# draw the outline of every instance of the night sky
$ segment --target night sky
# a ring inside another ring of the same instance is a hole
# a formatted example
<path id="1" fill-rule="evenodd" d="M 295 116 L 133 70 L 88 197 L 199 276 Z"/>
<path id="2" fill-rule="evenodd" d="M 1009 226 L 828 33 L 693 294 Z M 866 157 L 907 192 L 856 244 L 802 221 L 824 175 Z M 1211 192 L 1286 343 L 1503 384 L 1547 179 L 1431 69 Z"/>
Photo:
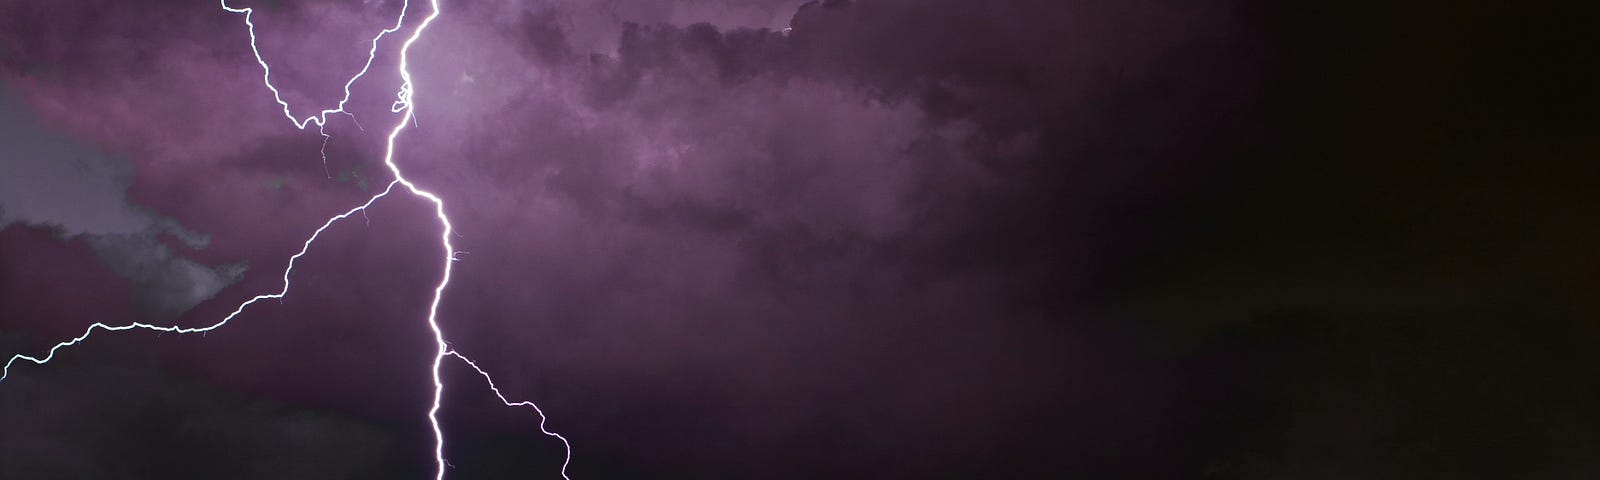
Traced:
<path id="1" fill-rule="evenodd" d="M 443 198 L 461 252 L 437 318 L 451 346 L 479 362 L 510 399 L 536 401 L 571 444 L 573 479 L 1323 479 L 1600 478 L 1600 48 L 1587 18 L 1527 3 L 1204 0 L 441 0 L 442 14 L 409 52 L 416 118 L 397 140 L 395 160 L 409 178 Z M 381 160 L 398 89 L 399 44 L 429 9 L 414 0 L 401 33 L 385 38 L 342 115 L 331 115 L 324 133 L 295 129 L 264 85 L 242 17 L 209 0 L 82 1 L 0 0 L 0 357 L 40 355 L 94 323 L 209 326 L 255 295 L 277 291 L 288 259 L 327 218 L 359 205 L 394 179 Z M 103 331 L 44 365 L 18 364 L 0 385 L 0 479 L 433 479 L 433 435 L 427 422 L 434 342 L 425 314 L 443 265 L 431 203 L 398 192 L 328 229 L 296 264 L 287 297 L 254 303 L 230 324 L 205 336 Z M 367 56 L 368 41 L 401 13 L 400 0 L 234 0 L 253 8 L 260 52 L 296 117 L 331 107 Z M 505 407 L 465 363 L 445 362 L 442 420 L 449 479 L 559 478 L 564 451 L 528 409 Z"/>

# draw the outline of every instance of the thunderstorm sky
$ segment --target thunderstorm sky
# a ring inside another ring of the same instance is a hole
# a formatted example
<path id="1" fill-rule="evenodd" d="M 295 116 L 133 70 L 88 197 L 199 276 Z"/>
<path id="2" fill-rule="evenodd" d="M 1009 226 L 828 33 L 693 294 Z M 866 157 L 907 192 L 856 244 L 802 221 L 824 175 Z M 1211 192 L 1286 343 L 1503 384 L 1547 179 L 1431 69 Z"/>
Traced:
<path id="1" fill-rule="evenodd" d="M 1596 395 L 1600 393 L 1600 175 L 1594 41 L 1575 17 L 1510 5 L 1397 6 L 1346 2 L 963 0 L 440 0 L 443 14 L 408 53 L 419 106 L 394 148 L 407 177 L 446 200 L 458 261 L 437 317 L 453 346 L 492 374 L 509 399 L 537 401 L 573 445 L 573 478 L 809 479 L 814 478 L 1588 478 L 1600 473 Z M 253 296 L 278 291 L 286 261 L 327 218 L 360 205 L 395 179 L 384 164 L 402 36 L 386 37 L 342 115 L 330 115 L 324 133 L 294 128 L 263 84 L 242 19 L 209 0 L 95 1 L 0 0 L 0 356 L 39 355 L 93 323 L 209 326 Z M 432 203 L 394 193 L 326 231 L 296 264 L 288 296 L 255 304 L 225 328 L 204 335 L 100 334 L 47 365 L 22 365 L 0 384 L 0 478 L 433 478 L 430 369 L 436 350 L 425 316 L 442 268 Z M 393 26 L 401 1 L 236 0 L 254 11 L 258 46 L 285 101 L 299 118 L 336 104 L 379 30 Z M 506 408 L 463 362 L 444 364 L 448 478 L 558 478 L 565 451 L 529 410 Z M 416 0 L 407 29 L 427 14 Z"/>

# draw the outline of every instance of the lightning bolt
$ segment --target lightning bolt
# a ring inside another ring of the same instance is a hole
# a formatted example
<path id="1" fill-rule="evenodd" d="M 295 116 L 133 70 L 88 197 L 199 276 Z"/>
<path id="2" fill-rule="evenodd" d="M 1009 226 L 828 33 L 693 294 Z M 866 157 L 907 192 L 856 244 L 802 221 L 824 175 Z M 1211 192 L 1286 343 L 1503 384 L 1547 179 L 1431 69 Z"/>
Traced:
<path id="1" fill-rule="evenodd" d="M 496 397 L 508 407 L 531 407 L 539 416 L 541 433 L 561 441 L 565 449 L 565 458 L 560 471 L 562 478 L 569 480 L 566 471 L 571 459 L 571 447 L 568 439 L 547 429 L 545 412 L 532 401 L 511 401 L 501 391 L 488 373 L 475 362 L 450 346 L 438 322 L 438 308 L 450 281 L 457 252 L 450 240 L 454 230 L 441 197 L 420 187 L 405 176 L 394 160 L 396 140 L 408 122 L 415 124 L 415 89 L 409 69 L 408 51 L 419 40 L 426 29 L 441 13 L 439 0 L 428 0 L 431 11 L 416 27 L 400 48 L 398 70 L 402 83 L 390 112 L 402 115 L 386 137 L 383 162 L 395 178 L 381 191 L 361 205 L 329 218 L 306 239 L 298 252 L 291 256 L 282 277 L 282 287 L 275 293 L 258 295 L 242 303 L 233 311 L 214 324 L 201 327 L 162 326 L 137 322 L 115 326 L 97 322 L 89 326 L 82 335 L 54 345 L 43 358 L 19 354 L 11 357 L 0 371 L 0 383 L 8 377 L 12 366 L 21 360 L 40 365 L 50 362 L 61 349 L 85 342 L 96 330 L 123 331 L 139 329 L 178 334 L 203 333 L 221 328 L 251 305 L 265 299 L 282 299 L 290 288 L 290 276 L 297 260 L 306 254 L 319 236 L 334 224 L 366 209 L 395 190 L 396 186 L 431 203 L 441 228 L 439 237 L 444 269 L 429 306 L 427 320 L 436 347 L 431 369 L 434 392 L 427 415 L 434 437 L 435 480 L 443 480 L 448 463 L 443 455 L 445 438 L 437 416 L 442 406 L 444 384 L 440 371 L 446 357 L 455 357 L 480 374 Z M 330 137 L 323 129 L 330 114 L 355 116 L 344 109 L 350 98 L 352 85 L 369 71 L 382 38 L 403 28 L 411 0 L 405 0 L 394 25 L 381 31 L 371 40 L 367 58 L 361 69 L 343 85 L 343 96 L 334 107 L 303 118 L 297 118 L 279 91 L 271 82 L 271 69 L 258 49 L 252 8 L 235 8 L 228 5 L 227 0 L 219 0 L 220 7 L 228 12 L 243 15 L 249 34 L 252 53 L 263 71 L 263 82 L 282 109 L 284 115 L 297 129 L 304 130 L 314 123 L 323 139 L 323 163 L 326 171 L 326 143 Z"/>
<path id="2" fill-rule="evenodd" d="M 283 114 L 297 129 L 304 130 L 310 125 L 316 125 L 319 133 L 323 138 L 321 153 L 325 174 L 332 178 L 327 166 L 326 146 L 331 137 L 325 130 L 328 114 L 344 114 L 350 117 L 357 127 L 364 131 L 359 122 L 355 121 L 354 114 L 345 110 L 345 105 L 350 101 L 352 85 L 368 72 L 375 57 L 380 40 L 386 35 L 393 33 L 402 28 L 406 9 L 409 5 L 409 0 L 404 0 L 405 4 L 394 25 L 381 31 L 371 39 L 367 58 L 361 69 L 343 85 L 343 95 L 333 108 L 323 110 L 315 114 L 298 120 L 291 112 L 291 107 L 271 81 L 271 68 L 262 56 L 259 49 L 253 19 L 254 8 L 235 8 L 228 5 L 226 0 L 219 0 L 221 8 L 231 13 L 242 14 L 249 34 L 252 54 L 263 71 L 262 79 L 267 88 L 272 92 L 275 102 L 281 106 Z"/>

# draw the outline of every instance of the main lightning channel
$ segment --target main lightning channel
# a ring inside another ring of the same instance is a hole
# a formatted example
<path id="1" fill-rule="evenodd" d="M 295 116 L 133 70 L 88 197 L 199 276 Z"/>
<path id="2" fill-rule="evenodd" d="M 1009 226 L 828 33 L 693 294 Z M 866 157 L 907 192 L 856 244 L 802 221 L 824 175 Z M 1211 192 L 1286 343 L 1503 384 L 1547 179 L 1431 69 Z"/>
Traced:
<path id="1" fill-rule="evenodd" d="M 435 215 L 441 226 L 440 241 L 444 256 L 444 269 L 430 304 L 427 319 L 436 347 L 431 369 L 434 394 L 427 414 L 435 439 L 434 458 L 436 465 L 436 480 L 443 480 L 448 464 L 443 456 L 445 438 L 437 416 L 441 409 L 444 385 L 440 370 L 446 357 L 452 356 L 461 360 L 482 376 L 498 399 L 510 407 L 531 406 L 540 417 L 539 429 L 543 434 L 559 439 L 565 447 L 565 458 L 561 468 L 561 478 L 570 480 L 566 472 L 571 458 L 571 446 L 566 438 L 547 429 L 545 425 L 547 419 L 542 409 L 532 402 L 508 400 L 487 372 L 469 358 L 450 347 L 437 320 L 438 309 L 450 281 L 456 252 L 450 240 L 454 232 L 441 197 L 420 187 L 405 176 L 394 160 L 396 140 L 408 122 L 415 124 L 415 90 L 409 70 L 408 51 L 441 12 L 439 0 L 429 0 L 430 12 L 403 43 L 399 53 L 399 74 L 403 83 L 390 112 L 403 114 L 386 138 L 383 162 L 395 177 L 383 191 L 371 197 L 363 204 L 330 218 L 303 243 L 300 251 L 291 256 L 282 277 L 282 285 L 277 292 L 256 296 L 244 302 L 218 322 L 204 327 L 163 326 L 136 322 L 117 326 L 97 322 L 88 327 L 82 335 L 54 345 L 43 358 L 19 354 L 12 356 L 0 371 L 0 383 L 8 377 L 12 366 L 21 360 L 40 365 L 50 362 L 59 350 L 85 342 L 96 330 L 123 331 L 139 329 L 178 334 L 203 333 L 218 329 L 242 313 L 249 306 L 263 299 L 281 299 L 287 294 L 295 262 L 307 253 L 317 238 L 334 224 L 357 213 L 362 213 L 375 202 L 391 193 L 397 185 L 404 187 L 408 192 L 433 204 Z M 314 123 L 323 137 L 323 162 L 326 170 L 326 144 L 329 136 L 323 129 L 330 114 L 355 116 L 344 109 L 351 96 L 351 86 L 371 69 L 380 39 L 403 28 L 410 1 L 405 0 L 394 26 L 384 29 L 371 40 L 367 59 L 361 69 L 344 84 L 344 95 L 335 107 L 301 119 L 294 116 L 288 103 L 271 81 L 269 64 L 263 58 L 258 47 L 252 8 L 235 8 L 228 5 L 227 0 L 218 0 L 224 10 L 244 16 L 254 57 L 263 70 L 262 80 L 282 109 L 284 115 L 298 129 L 303 130 Z"/>

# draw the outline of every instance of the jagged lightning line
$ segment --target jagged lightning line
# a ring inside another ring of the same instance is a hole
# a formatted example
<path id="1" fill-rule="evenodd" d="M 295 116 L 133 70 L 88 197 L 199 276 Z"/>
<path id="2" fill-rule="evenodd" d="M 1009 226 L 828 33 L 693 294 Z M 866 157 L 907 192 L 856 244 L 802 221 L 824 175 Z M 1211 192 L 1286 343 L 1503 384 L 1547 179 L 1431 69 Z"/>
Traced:
<path id="1" fill-rule="evenodd" d="M 42 366 L 52 360 L 60 349 L 84 342 L 95 330 L 118 331 L 140 329 L 181 334 L 209 332 L 221 327 L 259 300 L 273 298 L 280 299 L 286 295 L 290 285 L 289 279 L 296 261 L 306 253 L 317 238 L 335 223 L 359 212 L 365 215 L 365 210 L 399 185 L 414 195 L 432 203 L 441 227 L 440 241 L 444 251 L 444 270 L 429 307 L 427 321 L 434 338 L 436 349 L 431 371 L 435 394 L 427 415 L 435 438 L 436 480 L 443 480 L 447 463 L 443 456 L 444 436 L 436 414 L 441 410 L 444 384 L 439 371 L 446 356 L 455 356 L 478 372 L 504 405 L 514 407 L 531 406 L 540 417 L 540 431 L 563 442 L 566 456 L 561 469 L 562 478 L 570 480 L 565 471 L 571 458 L 571 445 L 566 438 L 546 429 L 546 415 L 535 403 L 527 401 L 513 402 L 504 396 L 488 373 L 464 355 L 450 348 L 437 319 L 438 308 L 451 278 L 456 252 L 450 240 L 455 231 L 445 211 L 442 198 L 418 186 L 406 177 L 394 161 L 395 141 L 408 122 L 415 124 L 414 88 L 408 66 L 408 51 L 423 32 L 440 14 L 439 0 L 429 0 L 431 11 L 402 44 L 399 54 L 399 72 L 402 84 L 390 112 L 403 114 L 387 136 L 383 162 L 395 177 L 382 192 L 368 199 L 364 204 L 330 218 L 304 242 L 300 251 L 292 255 L 282 277 L 283 285 L 277 293 L 259 295 L 244 302 L 217 323 L 203 327 L 161 326 L 141 323 L 113 326 L 98 322 L 87 328 L 84 334 L 53 346 L 44 358 L 18 354 L 9 359 L 0 373 L 0 382 L 8 377 L 11 366 L 22 359 Z M 325 146 L 329 136 L 322 130 L 328 114 L 354 115 L 343 109 L 351 96 L 350 87 L 370 70 L 380 38 L 401 29 L 410 3 L 405 0 L 394 26 L 383 30 L 372 39 L 366 64 L 344 84 L 344 96 L 336 106 L 299 121 L 291 112 L 290 107 L 270 81 L 270 67 L 262 57 L 257 46 L 251 8 L 228 7 L 227 0 L 219 0 L 221 7 L 228 12 L 243 14 L 250 35 L 252 52 L 263 71 L 263 82 L 283 109 L 284 115 L 299 129 L 304 130 L 308 124 L 316 124 L 324 139 L 323 161 L 326 170 Z"/>
<path id="2" fill-rule="evenodd" d="M 564 436 L 546 429 L 545 424 L 547 419 L 541 408 L 533 402 L 529 401 L 514 402 L 506 398 L 494 383 L 492 377 L 472 360 L 454 350 L 450 350 L 446 354 L 454 356 L 465 362 L 480 374 L 485 380 L 493 392 L 505 405 L 514 407 L 521 406 L 532 407 L 540 418 L 539 429 L 545 435 L 560 439 L 566 448 L 566 455 L 562 467 L 562 478 L 567 478 L 565 471 L 571 459 L 571 449 L 570 444 Z"/>
<path id="3" fill-rule="evenodd" d="M 367 208 L 380 198 L 387 195 L 399 181 L 390 183 L 386 189 L 362 205 L 330 218 L 304 242 L 300 251 L 290 257 L 289 264 L 283 276 L 283 287 L 276 293 L 259 295 L 244 302 L 221 320 L 209 326 L 198 327 L 161 326 L 135 322 L 130 324 L 113 326 L 97 322 L 88 327 L 83 334 L 71 340 L 61 342 L 52 347 L 46 356 L 41 358 L 18 354 L 9 359 L 0 373 L 0 382 L 8 377 L 10 368 L 20 360 L 42 365 L 52 360 L 60 349 L 84 342 L 95 330 L 118 331 L 142 329 L 160 332 L 183 334 L 208 332 L 221 327 L 240 314 L 248 306 L 264 299 L 280 299 L 287 293 L 289 286 L 289 276 L 296 261 L 307 253 L 311 245 L 324 231 L 335 223 Z"/>
<path id="4" fill-rule="evenodd" d="M 410 0 L 406 0 L 394 25 L 381 31 L 371 40 L 367 59 L 360 70 L 343 85 L 343 96 L 333 108 L 324 110 L 303 119 L 297 119 L 291 112 L 291 108 L 278 89 L 270 83 L 270 66 L 264 59 L 259 50 L 253 17 L 254 9 L 249 7 L 241 8 L 229 7 L 227 0 L 219 0 L 221 8 L 229 12 L 242 14 L 249 34 L 252 53 L 263 72 L 262 81 L 272 93 L 276 102 L 281 106 L 284 116 L 299 129 L 304 130 L 309 124 L 315 124 L 323 140 L 320 152 L 325 172 L 331 179 L 331 171 L 328 170 L 326 148 L 328 140 L 332 137 L 325 131 L 327 116 L 331 114 L 344 114 L 350 117 L 357 126 L 364 131 L 351 112 L 344 110 L 351 97 L 351 86 L 368 72 L 375 57 L 379 42 L 385 35 L 398 31 L 403 25 L 405 10 Z"/>

